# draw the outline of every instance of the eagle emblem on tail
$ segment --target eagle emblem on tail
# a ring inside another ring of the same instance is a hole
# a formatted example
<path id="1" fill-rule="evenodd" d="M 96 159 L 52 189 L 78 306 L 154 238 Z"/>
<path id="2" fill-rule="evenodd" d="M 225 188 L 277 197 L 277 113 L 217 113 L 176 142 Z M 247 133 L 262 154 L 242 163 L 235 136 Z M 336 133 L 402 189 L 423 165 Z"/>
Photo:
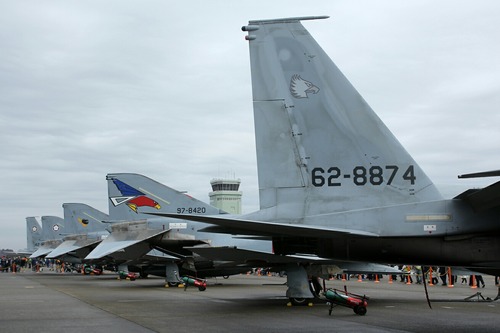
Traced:
<path id="1" fill-rule="evenodd" d="M 308 98 L 308 93 L 312 93 L 315 94 L 319 92 L 321 90 L 316 86 L 308 81 L 303 79 L 299 74 L 296 74 L 292 76 L 290 83 L 290 91 L 293 97 L 298 98 Z"/>

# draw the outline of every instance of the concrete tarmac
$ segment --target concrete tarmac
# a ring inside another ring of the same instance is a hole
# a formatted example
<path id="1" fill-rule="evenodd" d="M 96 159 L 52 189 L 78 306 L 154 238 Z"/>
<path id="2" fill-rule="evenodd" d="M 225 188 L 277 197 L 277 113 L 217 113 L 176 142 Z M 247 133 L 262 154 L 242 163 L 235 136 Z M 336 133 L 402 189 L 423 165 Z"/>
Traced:
<path id="1" fill-rule="evenodd" d="M 352 309 L 338 306 L 333 309 L 332 316 L 328 315 L 329 306 L 322 300 L 315 300 L 312 306 L 287 306 L 285 278 L 238 275 L 225 279 L 208 279 L 208 290 L 201 292 L 196 288 L 165 288 L 163 278 L 139 279 L 135 281 L 118 280 L 116 274 L 110 273 L 100 276 L 86 276 L 78 274 L 60 274 L 52 272 L 35 273 L 29 271 L 17 274 L 0 273 L 0 332 L 92 332 L 96 331 L 119 332 L 356 332 L 498 332 L 500 325 L 500 301 L 483 302 L 480 296 L 473 297 L 471 302 L 463 300 L 479 291 L 484 298 L 495 298 L 498 294 L 492 278 L 485 276 L 486 288 L 472 289 L 467 285 L 458 284 L 451 288 L 439 285 L 428 287 L 432 310 L 427 305 L 423 286 L 415 284 L 409 285 L 396 281 L 391 284 L 385 276 L 378 284 L 373 281 L 341 280 L 326 281 L 327 288 L 342 288 L 346 285 L 350 292 L 364 294 L 370 297 L 367 314 L 363 316 L 355 315 Z"/>

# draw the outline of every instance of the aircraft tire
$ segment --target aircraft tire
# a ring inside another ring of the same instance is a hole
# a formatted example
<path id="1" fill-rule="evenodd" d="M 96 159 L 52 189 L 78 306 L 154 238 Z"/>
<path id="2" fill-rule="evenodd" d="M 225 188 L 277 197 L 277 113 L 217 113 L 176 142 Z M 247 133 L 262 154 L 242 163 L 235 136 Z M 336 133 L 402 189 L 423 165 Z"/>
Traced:
<path id="1" fill-rule="evenodd" d="M 308 305 L 308 304 L 311 299 L 307 298 L 289 298 L 292 305 L 297 306 L 304 306 Z"/>

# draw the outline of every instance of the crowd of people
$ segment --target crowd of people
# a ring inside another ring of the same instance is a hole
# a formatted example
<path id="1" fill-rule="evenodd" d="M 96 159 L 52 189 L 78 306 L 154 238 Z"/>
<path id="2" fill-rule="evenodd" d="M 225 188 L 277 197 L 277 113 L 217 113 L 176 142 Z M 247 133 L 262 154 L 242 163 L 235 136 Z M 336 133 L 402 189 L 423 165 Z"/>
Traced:
<path id="1" fill-rule="evenodd" d="M 461 285 L 467 285 L 472 287 L 485 288 L 485 283 L 483 277 L 477 274 L 470 275 L 461 275 L 453 274 L 453 269 L 450 267 L 413 266 L 409 265 L 398 265 L 393 267 L 401 271 L 401 274 L 390 274 L 386 276 L 392 281 L 398 281 L 408 284 L 422 284 L 425 277 L 427 284 L 432 285 L 452 286 L 458 283 L 459 278 Z M 376 281 L 384 278 L 384 274 L 338 274 L 329 277 L 332 279 L 345 280 L 356 279 L 361 280 Z M 262 275 L 276 275 L 283 276 L 287 274 L 284 270 L 278 273 L 272 272 L 270 268 L 258 268 L 249 272 L 249 274 Z M 495 285 L 500 286 L 500 276 L 495 276 Z M 467 273 L 464 270 L 460 273 Z"/>
<path id="2" fill-rule="evenodd" d="M 429 285 L 436 285 L 440 284 L 443 286 L 452 286 L 457 284 L 459 277 L 461 281 L 460 283 L 476 287 L 485 287 L 485 283 L 482 275 L 459 275 L 453 274 L 453 270 L 449 267 L 416 266 L 404 265 L 396 267 L 405 273 L 399 275 L 400 282 L 411 284 L 412 283 L 421 284 L 424 277 Z M 390 278 L 397 281 L 398 276 L 394 275 Z"/>
<path id="3" fill-rule="evenodd" d="M 388 277 L 393 281 L 398 281 L 409 284 L 421 284 L 424 277 L 429 285 L 435 285 L 441 284 L 443 286 L 454 285 L 458 283 L 458 279 L 460 279 L 460 284 L 481 288 L 485 288 L 485 283 L 482 275 L 458 275 L 452 274 L 452 269 L 449 267 L 435 267 L 419 266 L 402 265 L 394 267 L 402 271 L 402 274 L 393 274 Z M 55 259 L 34 259 L 20 256 L 12 257 L 2 256 L 0 259 L 0 272 L 6 273 L 9 272 L 22 272 L 28 269 L 38 273 L 45 268 L 52 271 L 61 272 L 69 271 L 78 269 L 59 260 Z M 349 279 L 356 276 L 359 279 L 376 280 L 384 278 L 382 274 L 362 274 L 360 275 L 338 274 L 334 277 L 338 279 Z M 271 271 L 267 268 L 258 268 L 249 272 L 258 275 L 265 275 Z M 91 270 L 95 270 L 94 266 L 84 265 L 80 268 L 86 273 Z M 495 279 L 495 284 L 500 286 L 500 278 L 498 275 Z M 279 275 L 282 276 L 287 272 L 280 272 Z"/>
<path id="4" fill-rule="evenodd" d="M 28 269 L 35 272 L 39 272 L 45 268 L 51 270 L 58 272 L 63 272 L 67 269 L 65 263 L 59 260 L 55 259 L 34 259 L 26 257 L 17 256 L 13 257 L 3 256 L 0 259 L 0 272 L 6 273 L 8 272 L 17 273 L 22 272 Z"/>
<path id="5" fill-rule="evenodd" d="M 32 264 L 32 260 L 28 258 L 24 257 L 18 257 L 20 256 L 12 257 L 2 256 L 0 260 L 0 272 L 19 272 L 25 269 L 29 265 L 30 269 Z"/>

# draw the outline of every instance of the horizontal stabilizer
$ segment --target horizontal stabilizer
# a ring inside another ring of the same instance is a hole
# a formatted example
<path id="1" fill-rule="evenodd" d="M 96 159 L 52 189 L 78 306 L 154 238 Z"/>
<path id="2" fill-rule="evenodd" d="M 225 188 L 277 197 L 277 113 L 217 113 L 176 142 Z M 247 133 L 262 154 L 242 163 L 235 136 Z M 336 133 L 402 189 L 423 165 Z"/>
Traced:
<path id="1" fill-rule="evenodd" d="M 474 173 L 460 175 L 457 177 L 461 179 L 470 178 L 474 178 L 491 177 L 500 176 L 500 170 L 492 170 L 494 171 L 490 171 Z"/>
<path id="2" fill-rule="evenodd" d="M 295 236 L 300 235 L 303 237 L 309 237 L 328 238 L 342 236 L 342 235 L 359 236 L 378 237 L 377 234 L 360 230 L 346 229 L 336 229 L 328 227 L 299 225 L 295 224 L 286 224 L 248 220 L 243 220 L 219 217 L 217 216 L 195 215 L 185 215 L 156 213 L 149 214 L 192 221 L 214 224 L 223 228 L 214 228 L 208 227 L 202 231 L 219 232 L 223 232 L 229 234 L 263 235 L 274 236 Z"/>
<path id="3" fill-rule="evenodd" d="M 500 182 L 497 182 L 485 188 L 477 190 L 467 190 L 454 198 L 463 200 L 471 205 L 475 212 L 482 212 L 500 206 Z"/>
<path id="4" fill-rule="evenodd" d="M 34 252 L 30 255 L 30 258 L 36 258 L 41 257 L 46 255 L 55 249 L 55 245 L 54 247 L 41 247 Z"/>
<path id="5" fill-rule="evenodd" d="M 101 242 L 101 239 L 83 239 L 79 240 L 71 240 L 65 241 L 59 246 L 48 254 L 46 258 L 50 259 L 59 257 L 68 253 L 76 251 L 83 248 L 88 247 Z"/>
<path id="6" fill-rule="evenodd" d="M 142 242 L 152 238 L 160 236 L 168 232 L 170 230 L 151 230 L 147 229 L 145 230 L 141 230 L 137 232 L 131 232 L 127 231 L 119 232 L 113 232 L 94 249 L 85 259 L 90 260 L 100 259 L 113 253 L 123 250 L 140 242 Z"/>

